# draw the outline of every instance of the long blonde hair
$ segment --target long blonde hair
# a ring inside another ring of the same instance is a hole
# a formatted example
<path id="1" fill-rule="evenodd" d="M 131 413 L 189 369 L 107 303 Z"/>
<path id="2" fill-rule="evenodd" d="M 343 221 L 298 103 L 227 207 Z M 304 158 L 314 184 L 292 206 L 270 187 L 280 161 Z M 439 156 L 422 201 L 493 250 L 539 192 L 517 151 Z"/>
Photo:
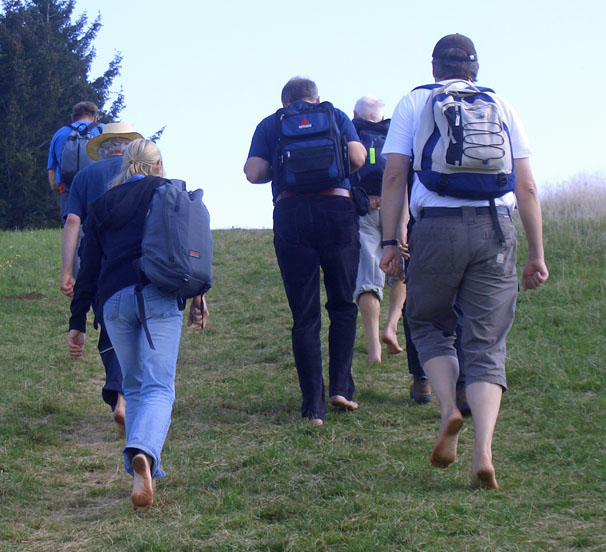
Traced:
<path id="1" fill-rule="evenodd" d="M 153 175 L 160 176 L 164 176 L 164 172 L 162 164 L 162 157 L 160 151 L 154 142 L 150 140 L 138 139 L 131 142 L 126 148 L 123 153 L 123 160 L 121 170 L 117 177 L 113 180 L 111 186 L 113 187 L 121 184 L 126 180 L 137 174 L 145 176 Z"/>

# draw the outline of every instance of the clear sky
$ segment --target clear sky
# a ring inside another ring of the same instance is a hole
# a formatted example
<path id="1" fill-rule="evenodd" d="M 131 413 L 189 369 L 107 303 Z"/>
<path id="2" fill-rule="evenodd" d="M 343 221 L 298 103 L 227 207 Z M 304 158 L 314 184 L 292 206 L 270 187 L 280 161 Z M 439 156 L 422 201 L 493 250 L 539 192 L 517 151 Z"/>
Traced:
<path id="1" fill-rule="evenodd" d="M 100 13 L 103 26 L 94 42 L 97 55 L 90 78 L 100 75 L 116 52 L 123 54 L 122 72 L 116 83 L 125 93 L 126 107 L 120 118 L 148 137 L 164 125 L 166 129 L 158 144 L 163 154 L 168 176 L 187 180 L 189 189 L 203 188 L 213 228 L 271 228 L 272 203 L 269 185 L 248 184 L 242 171 L 256 123 L 280 107 L 280 91 L 290 76 L 303 75 L 317 82 L 322 100 L 328 100 L 351 116 L 356 99 L 367 94 L 382 97 L 389 118 L 401 96 L 417 85 L 431 82 L 431 52 L 439 37 L 456 32 L 469 36 L 475 43 L 480 65 L 478 84 L 490 87 L 510 102 L 521 116 L 533 147 L 532 168 L 540 190 L 579 177 L 606 178 L 606 109 L 602 101 L 606 80 L 604 57 L 606 50 L 606 3 L 596 0 L 521 0 L 472 2 L 387 0 L 381 2 L 329 0 L 308 3 L 277 0 L 232 1 L 186 0 L 76 0 L 76 14 L 86 11 L 91 21 Z"/>

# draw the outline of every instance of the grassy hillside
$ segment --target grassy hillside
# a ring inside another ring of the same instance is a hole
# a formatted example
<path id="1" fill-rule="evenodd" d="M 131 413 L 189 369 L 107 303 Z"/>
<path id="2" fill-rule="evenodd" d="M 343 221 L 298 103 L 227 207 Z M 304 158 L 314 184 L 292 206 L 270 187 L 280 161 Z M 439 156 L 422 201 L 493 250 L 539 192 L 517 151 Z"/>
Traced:
<path id="1" fill-rule="evenodd" d="M 129 499 L 131 479 L 123 472 L 120 452 L 123 441 L 99 395 L 104 375 L 91 326 L 84 360 L 70 361 L 65 345 L 69 301 L 59 293 L 60 231 L 0 232 L 0 550 L 5 551 L 212 551 L 488 551 L 599 550 L 606 549 L 605 372 L 606 342 L 606 225 L 604 191 L 596 190 L 584 208 L 563 197 L 546 198 L 545 242 L 551 279 L 538 293 L 520 293 L 516 321 L 510 334 L 507 366 L 510 389 L 505 395 L 494 444 L 494 459 L 501 490 L 494 492 L 469 490 L 472 423 L 466 422 L 461 434 L 458 460 L 446 470 L 433 469 L 427 461 L 439 423 L 438 404 L 415 405 L 408 398 L 409 379 L 404 355 L 387 356 L 381 366 L 367 363 L 363 330 L 360 322 L 354 364 L 360 409 L 354 413 L 329 412 L 326 425 L 316 429 L 298 419 L 300 398 L 290 346 L 291 320 L 273 251 L 271 231 L 216 230 L 215 284 L 208 296 L 211 319 L 203 335 L 184 329 L 178 371 L 177 400 L 162 463 L 169 477 L 159 482 L 155 505 L 147 514 L 133 513 Z M 520 266 L 525 256 L 524 245 L 519 252 Z"/>

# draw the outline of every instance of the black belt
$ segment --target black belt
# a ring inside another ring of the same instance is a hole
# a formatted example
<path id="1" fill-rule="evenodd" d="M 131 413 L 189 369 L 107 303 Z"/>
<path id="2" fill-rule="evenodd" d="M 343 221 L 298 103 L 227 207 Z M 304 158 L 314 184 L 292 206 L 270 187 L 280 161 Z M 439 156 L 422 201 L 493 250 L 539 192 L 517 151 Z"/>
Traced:
<path id="1" fill-rule="evenodd" d="M 461 207 L 457 208 L 439 207 L 425 207 L 420 210 L 420 218 L 453 216 L 462 217 L 466 209 L 472 209 L 476 216 L 492 215 L 489 207 L 469 207 L 465 208 Z M 512 217 L 508 207 L 500 206 L 495 209 L 498 216 L 501 215 L 508 217 Z"/>
<path id="2" fill-rule="evenodd" d="M 345 188 L 328 188 L 317 192 L 305 193 L 297 193 L 290 191 L 283 191 L 277 196 L 275 201 L 276 203 L 281 200 L 286 198 L 299 197 L 303 197 L 307 198 L 321 195 L 324 196 L 332 196 L 351 197 L 351 194 L 349 190 Z"/>

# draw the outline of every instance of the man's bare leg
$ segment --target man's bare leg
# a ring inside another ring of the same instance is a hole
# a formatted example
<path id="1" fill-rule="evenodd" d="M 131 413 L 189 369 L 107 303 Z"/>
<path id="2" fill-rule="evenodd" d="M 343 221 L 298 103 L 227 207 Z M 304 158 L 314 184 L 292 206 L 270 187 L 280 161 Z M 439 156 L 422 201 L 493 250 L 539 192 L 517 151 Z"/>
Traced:
<path id="1" fill-rule="evenodd" d="M 402 315 L 402 311 L 406 295 L 406 288 L 404 282 L 399 280 L 390 284 L 389 301 L 389 306 L 387 319 L 382 336 L 382 340 L 387 346 L 387 350 L 389 354 L 397 354 L 402 352 L 403 348 L 399 345 L 397 337 L 397 331 L 398 323 Z"/>
<path id="2" fill-rule="evenodd" d="M 483 488 L 498 489 L 498 484 L 496 480 L 494 467 L 492 461 L 492 440 L 500 407 L 502 395 L 502 389 L 499 385 L 487 382 L 470 383 L 466 388 L 467 400 L 471 409 L 473 418 L 475 438 L 472 459 L 472 488 Z"/>
<path id="3" fill-rule="evenodd" d="M 441 356 L 427 361 L 422 367 L 428 378 L 433 391 L 439 401 L 441 417 L 441 427 L 430 457 L 431 464 L 436 467 L 445 468 L 455 460 L 457 451 L 458 434 L 463 422 L 463 418 L 456 405 L 456 386 L 459 370 L 457 357 Z"/>
<path id="4" fill-rule="evenodd" d="M 358 303 L 364 326 L 368 345 L 368 353 L 367 357 L 369 361 L 381 363 L 381 344 L 379 338 L 379 327 L 380 305 L 379 300 L 374 292 L 364 292 L 359 297 Z"/>

